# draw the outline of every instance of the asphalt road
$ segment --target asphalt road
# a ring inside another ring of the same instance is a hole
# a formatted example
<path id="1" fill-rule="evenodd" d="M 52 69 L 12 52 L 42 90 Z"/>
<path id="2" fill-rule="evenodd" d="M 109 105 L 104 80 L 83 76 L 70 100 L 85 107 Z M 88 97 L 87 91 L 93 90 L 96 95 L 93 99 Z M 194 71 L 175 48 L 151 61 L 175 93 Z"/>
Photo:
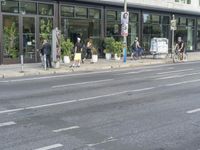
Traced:
<path id="1" fill-rule="evenodd" d="M 0 150 L 93 150 L 200 150 L 200 62 L 190 62 L 177 64 L 157 65 L 132 69 L 108 70 L 96 72 L 89 72 L 75 73 L 52 76 L 40 76 L 25 78 L 17 78 L 0 80 Z"/>

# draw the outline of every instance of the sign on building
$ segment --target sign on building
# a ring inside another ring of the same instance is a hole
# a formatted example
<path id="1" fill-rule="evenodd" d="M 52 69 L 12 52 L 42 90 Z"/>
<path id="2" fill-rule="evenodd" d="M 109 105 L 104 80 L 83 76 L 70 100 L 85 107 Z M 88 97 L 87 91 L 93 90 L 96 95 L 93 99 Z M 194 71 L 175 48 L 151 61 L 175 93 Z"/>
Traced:
<path id="1" fill-rule="evenodd" d="M 176 20 L 177 19 L 172 19 L 171 22 L 171 27 L 170 25 L 171 30 L 176 30 L 177 29 Z"/>
<path id="2" fill-rule="evenodd" d="M 121 12 L 121 24 L 128 24 L 129 22 L 129 12 Z"/>
<path id="3" fill-rule="evenodd" d="M 129 12 L 121 12 L 121 35 L 124 36 L 128 36 L 128 31 L 129 17 Z"/>
<path id="4" fill-rule="evenodd" d="M 121 35 L 124 36 L 128 36 L 128 24 L 122 24 L 121 31 Z"/>

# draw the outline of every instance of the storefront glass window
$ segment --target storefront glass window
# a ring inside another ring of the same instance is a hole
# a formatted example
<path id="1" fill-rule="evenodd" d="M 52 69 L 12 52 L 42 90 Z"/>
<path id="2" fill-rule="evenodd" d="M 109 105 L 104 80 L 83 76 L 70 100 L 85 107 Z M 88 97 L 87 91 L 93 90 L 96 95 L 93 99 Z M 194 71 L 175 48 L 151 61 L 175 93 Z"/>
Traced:
<path id="1" fill-rule="evenodd" d="M 19 2 L 6 0 L 7 1 L 3 1 L 2 0 L 1 5 L 2 12 L 17 13 L 19 13 Z"/>
<path id="2" fill-rule="evenodd" d="M 149 50 L 150 48 L 151 39 L 155 37 L 158 38 L 165 38 L 169 39 L 170 27 L 169 23 L 170 21 L 170 20 L 169 16 L 167 16 L 155 14 L 144 13 L 143 16 L 143 23 L 144 21 L 143 30 L 143 45 L 146 50 Z"/>
<path id="3" fill-rule="evenodd" d="M 197 19 L 197 42 L 196 45 L 197 43 L 196 47 L 197 45 L 197 50 L 200 50 L 200 19 Z"/>
<path id="4" fill-rule="evenodd" d="M 87 8 L 83 7 L 76 7 L 75 11 L 76 9 L 76 17 L 81 18 L 87 18 Z"/>
<path id="5" fill-rule="evenodd" d="M 74 7 L 72 6 L 61 6 L 61 15 L 67 17 L 74 17 Z"/>
<path id="6" fill-rule="evenodd" d="M 10 16 L 4 15 L 3 18 L 3 48 L 4 62 L 7 63 L 6 61 L 11 59 L 17 61 L 19 57 L 19 30 L 18 17 L 16 16 Z"/>
<path id="7" fill-rule="evenodd" d="M 190 51 L 194 50 L 194 31 L 195 19 L 192 18 L 180 17 L 178 18 L 179 22 L 177 26 L 177 30 L 175 30 L 175 42 L 177 41 L 178 37 L 182 37 L 183 41 L 184 40 L 186 47 L 185 45 L 185 49 L 186 51 Z"/>
<path id="8" fill-rule="evenodd" d="M 53 5 L 51 4 L 39 4 L 39 14 L 42 15 L 53 16 L 54 15 L 53 11 L 54 13 Z"/>
<path id="9" fill-rule="evenodd" d="M 51 18 L 44 17 L 40 17 L 39 23 L 40 31 L 40 43 L 41 41 L 41 44 L 44 39 L 51 40 L 52 36 L 53 23 L 53 19 Z"/>
<path id="10" fill-rule="evenodd" d="M 101 41 L 100 37 L 101 31 L 101 25 L 100 21 L 101 17 L 101 9 L 83 7 L 79 6 L 75 6 L 75 16 L 69 15 L 62 15 L 61 20 L 61 31 L 65 38 L 69 38 L 74 43 L 76 43 L 77 39 L 77 37 L 80 37 L 83 44 L 86 44 L 86 42 L 89 38 L 92 40 L 95 47 L 98 48 L 100 47 Z M 72 14 L 72 7 L 70 6 L 64 6 L 62 7 L 71 8 L 70 13 L 69 12 L 69 8 L 67 14 Z"/>
<path id="11" fill-rule="evenodd" d="M 36 5 L 37 7 L 36 3 L 30 2 L 21 2 L 20 5 L 20 12 L 23 14 L 37 14 L 37 8 Z"/>
<path id="12" fill-rule="evenodd" d="M 108 10 L 107 13 L 107 20 L 117 20 L 117 12 L 116 11 Z"/>
<path id="13" fill-rule="evenodd" d="M 92 18 L 96 19 L 100 19 L 101 14 L 100 16 L 100 10 L 96 9 L 89 9 L 89 18 L 94 19 Z"/>

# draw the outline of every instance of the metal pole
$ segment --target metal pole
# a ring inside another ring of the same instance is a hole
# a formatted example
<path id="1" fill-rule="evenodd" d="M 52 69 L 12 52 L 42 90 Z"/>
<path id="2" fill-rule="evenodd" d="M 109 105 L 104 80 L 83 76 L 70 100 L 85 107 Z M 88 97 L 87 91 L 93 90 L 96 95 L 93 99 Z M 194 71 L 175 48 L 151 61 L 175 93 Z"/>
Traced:
<path id="1" fill-rule="evenodd" d="M 24 62 L 23 55 L 20 55 L 21 57 L 20 56 L 21 60 L 21 72 L 24 72 Z"/>
<path id="2" fill-rule="evenodd" d="M 44 54 L 44 69 L 47 70 L 47 63 L 46 54 Z"/>
<path id="3" fill-rule="evenodd" d="M 126 63 L 127 57 L 127 38 L 124 34 L 124 39 L 123 43 L 124 43 L 123 55 L 124 57 L 123 62 Z M 127 0 L 124 0 L 124 11 L 126 14 L 127 10 Z"/>
<path id="4" fill-rule="evenodd" d="M 174 54 L 174 29 L 172 29 L 172 54 Z M 173 14 L 172 19 L 175 20 L 175 15 L 174 16 Z"/>

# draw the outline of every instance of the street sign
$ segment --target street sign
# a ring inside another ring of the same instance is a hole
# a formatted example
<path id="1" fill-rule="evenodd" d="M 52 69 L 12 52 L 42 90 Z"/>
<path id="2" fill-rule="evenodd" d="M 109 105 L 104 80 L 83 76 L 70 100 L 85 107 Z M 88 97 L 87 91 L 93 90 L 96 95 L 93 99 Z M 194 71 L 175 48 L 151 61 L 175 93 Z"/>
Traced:
<path id="1" fill-rule="evenodd" d="M 170 25 L 171 30 L 176 30 L 177 29 L 176 20 L 177 19 L 172 19 L 171 22 L 171 27 Z"/>
<path id="2" fill-rule="evenodd" d="M 121 29 L 121 35 L 124 36 L 128 36 L 128 24 L 122 24 Z"/>
<path id="3" fill-rule="evenodd" d="M 129 12 L 121 12 L 121 24 L 128 24 L 129 22 Z"/>

